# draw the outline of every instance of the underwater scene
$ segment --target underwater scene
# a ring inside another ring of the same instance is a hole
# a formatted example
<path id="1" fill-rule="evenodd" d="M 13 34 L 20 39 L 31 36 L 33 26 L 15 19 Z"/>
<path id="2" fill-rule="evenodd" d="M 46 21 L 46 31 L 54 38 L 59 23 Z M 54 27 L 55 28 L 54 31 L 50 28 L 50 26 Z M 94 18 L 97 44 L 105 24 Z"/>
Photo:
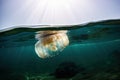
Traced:
<path id="1" fill-rule="evenodd" d="M 117 20 L 106 20 L 84 24 L 74 25 L 39 25 L 17 26 L 1 30 L 0 31 L 0 80 L 120 80 L 120 19 L 115 19 Z"/>

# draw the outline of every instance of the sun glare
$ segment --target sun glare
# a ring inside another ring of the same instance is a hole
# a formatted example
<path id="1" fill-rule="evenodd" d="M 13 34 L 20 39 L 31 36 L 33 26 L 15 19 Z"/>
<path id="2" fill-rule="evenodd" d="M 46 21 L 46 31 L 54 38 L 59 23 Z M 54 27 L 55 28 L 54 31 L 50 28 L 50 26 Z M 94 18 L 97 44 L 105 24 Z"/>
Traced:
<path id="1" fill-rule="evenodd" d="M 45 7 L 43 8 L 45 8 L 43 13 L 45 14 L 42 16 L 42 18 L 41 22 L 44 22 L 42 23 L 46 22 L 50 24 L 55 24 L 53 23 L 58 24 L 63 24 L 69 22 L 71 19 L 73 23 L 74 21 L 75 23 L 75 18 L 73 12 L 72 10 L 71 12 L 71 2 L 70 1 L 72 0 L 46 0 L 45 5 Z M 41 13 L 41 6 L 39 9 Z"/>
<path id="2" fill-rule="evenodd" d="M 87 0 L 82 1 L 76 0 L 25 0 L 25 1 L 19 9 L 16 9 L 16 12 L 13 13 L 16 13 L 12 15 L 11 18 L 13 21 L 14 19 L 14 24 L 16 20 L 16 23 L 20 21 L 21 23 L 36 24 L 52 25 L 62 25 L 60 24 L 66 25 L 68 24 L 77 22 L 77 18 L 75 12 L 76 11 L 81 11 L 85 9 L 83 8 L 87 7 L 84 5 L 87 5 Z M 80 10 L 73 10 L 76 9 L 77 5 L 81 5 L 82 6 L 78 9 Z M 81 15 L 81 12 L 80 15 L 82 16 L 84 15 Z"/>
<path id="3" fill-rule="evenodd" d="M 69 0 L 48 0 L 51 5 L 56 5 L 57 8 L 57 5 L 63 5 L 69 2 L 67 1 Z"/>

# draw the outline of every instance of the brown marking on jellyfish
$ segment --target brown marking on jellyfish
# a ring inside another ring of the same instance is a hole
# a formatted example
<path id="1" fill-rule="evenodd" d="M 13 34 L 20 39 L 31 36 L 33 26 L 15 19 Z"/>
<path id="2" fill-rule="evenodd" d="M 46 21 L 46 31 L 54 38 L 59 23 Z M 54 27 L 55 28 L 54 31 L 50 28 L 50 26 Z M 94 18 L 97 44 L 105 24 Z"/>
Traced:
<path id="1" fill-rule="evenodd" d="M 60 33 L 67 33 L 67 31 L 66 30 L 56 31 L 52 30 L 54 31 L 46 30 L 48 31 L 39 31 L 35 33 L 40 34 L 39 38 L 40 37 L 43 38 L 48 36 Z"/>
<path id="2" fill-rule="evenodd" d="M 55 35 L 51 35 L 51 36 L 46 37 L 42 39 L 42 43 L 44 47 L 45 46 L 52 43 L 57 40 Z"/>

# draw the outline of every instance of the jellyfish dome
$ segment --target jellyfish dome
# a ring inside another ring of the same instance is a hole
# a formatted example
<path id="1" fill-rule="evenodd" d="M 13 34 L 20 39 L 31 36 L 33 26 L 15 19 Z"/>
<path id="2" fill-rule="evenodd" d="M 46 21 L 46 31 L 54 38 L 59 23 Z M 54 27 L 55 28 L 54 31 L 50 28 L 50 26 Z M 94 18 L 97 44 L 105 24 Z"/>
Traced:
<path id="1" fill-rule="evenodd" d="M 69 40 L 67 34 L 66 35 L 67 31 L 66 30 L 62 30 L 60 31 L 38 31 L 35 37 L 38 41 L 36 42 L 35 47 L 35 51 L 37 55 L 41 58 L 45 58 L 52 57 L 60 53 L 60 51 L 62 51 L 65 47 L 69 45 Z"/>

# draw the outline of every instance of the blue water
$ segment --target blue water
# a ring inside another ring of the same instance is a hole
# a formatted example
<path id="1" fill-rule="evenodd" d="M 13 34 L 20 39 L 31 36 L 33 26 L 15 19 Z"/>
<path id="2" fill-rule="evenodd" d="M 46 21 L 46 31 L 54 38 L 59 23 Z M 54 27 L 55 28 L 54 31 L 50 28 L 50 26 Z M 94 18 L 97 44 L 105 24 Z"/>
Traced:
<path id="1" fill-rule="evenodd" d="M 39 28 L 38 24 L 36 28 L 32 28 L 22 27 L 5 30 L 1 30 L 0 33 L 0 71 L 2 76 L 9 75 L 13 73 L 20 73 L 25 74 L 23 73 L 35 74 L 50 73 L 54 72 L 60 63 L 68 61 L 74 62 L 79 65 L 80 65 L 89 71 L 92 70 L 98 70 L 105 69 L 109 67 L 117 66 L 120 64 L 117 55 L 120 59 L 120 20 L 110 20 L 106 21 L 103 21 L 91 23 L 81 25 L 59 26 L 61 27 L 57 26 L 52 27 L 52 28 L 48 26 L 47 28 Z M 42 59 L 37 56 L 35 51 L 34 48 L 36 46 L 34 46 L 37 41 L 35 38 L 36 31 L 44 31 L 47 30 L 68 30 L 68 32 L 67 34 L 69 38 L 70 42 L 69 46 L 66 47 L 63 51 L 59 53 L 59 55 L 50 58 L 44 59 Z M 115 51 L 117 51 L 118 52 L 116 56 Z"/>

